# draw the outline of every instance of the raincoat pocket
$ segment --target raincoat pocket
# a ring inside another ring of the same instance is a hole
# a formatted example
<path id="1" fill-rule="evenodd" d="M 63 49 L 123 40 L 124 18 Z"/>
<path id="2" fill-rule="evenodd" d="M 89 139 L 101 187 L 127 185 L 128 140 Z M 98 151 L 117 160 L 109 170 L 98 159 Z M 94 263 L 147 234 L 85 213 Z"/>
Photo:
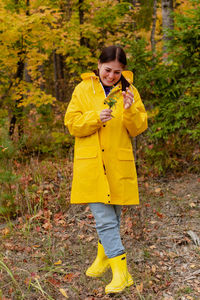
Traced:
<path id="1" fill-rule="evenodd" d="M 98 171 L 98 156 L 97 147 L 80 147 L 82 148 L 77 148 L 75 152 L 74 171 L 74 176 L 75 178 L 79 178 L 82 180 L 78 180 L 78 183 L 77 188 L 81 190 L 83 189 L 84 190 L 90 192 L 90 185 L 95 186 L 98 174 L 97 169 Z"/>
<path id="2" fill-rule="evenodd" d="M 78 159 L 87 159 L 96 158 L 97 156 L 97 148 L 95 147 L 80 147 L 82 148 L 77 148 L 76 151 L 75 158 Z"/>
<path id="3" fill-rule="evenodd" d="M 134 178 L 135 176 L 135 171 L 134 158 L 132 149 L 122 148 L 118 150 L 117 156 L 119 161 L 118 160 L 119 168 L 119 173 L 121 178 Z"/>

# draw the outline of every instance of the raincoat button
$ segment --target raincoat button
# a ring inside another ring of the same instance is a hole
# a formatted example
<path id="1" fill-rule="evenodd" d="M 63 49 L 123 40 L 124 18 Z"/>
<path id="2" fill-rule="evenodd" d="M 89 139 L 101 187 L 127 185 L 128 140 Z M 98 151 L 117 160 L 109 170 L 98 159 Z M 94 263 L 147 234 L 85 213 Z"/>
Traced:
<path id="1" fill-rule="evenodd" d="M 104 127 L 106 127 L 105 123 L 103 126 Z"/>
<path id="2" fill-rule="evenodd" d="M 110 203 L 110 201 L 107 202 Z"/>
<path id="3" fill-rule="evenodd" d="M 104 149 L 102 149 L 102 152 L 104 152 Z"/>
<path id="4" fill-rule="evenodd" d="M 110 196 L 110 194 L 107 195 Z"/>

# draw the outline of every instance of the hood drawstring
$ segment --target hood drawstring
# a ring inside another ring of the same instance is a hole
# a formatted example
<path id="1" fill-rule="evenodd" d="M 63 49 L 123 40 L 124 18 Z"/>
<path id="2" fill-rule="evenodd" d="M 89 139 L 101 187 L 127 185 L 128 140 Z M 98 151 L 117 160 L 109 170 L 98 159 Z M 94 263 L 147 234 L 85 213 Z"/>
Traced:
<path id="1" fill-rule="evenodd" d="M 94 79 L 91 75 L 92 85 L 94 94 L 95 94 L 94 81 Z"/>

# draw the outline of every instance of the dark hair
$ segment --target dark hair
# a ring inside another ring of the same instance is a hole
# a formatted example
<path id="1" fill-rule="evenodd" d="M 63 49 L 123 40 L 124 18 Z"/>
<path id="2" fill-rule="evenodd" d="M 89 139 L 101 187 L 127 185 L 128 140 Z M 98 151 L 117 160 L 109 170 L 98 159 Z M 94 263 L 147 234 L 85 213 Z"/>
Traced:
<path id="1" fill-rule="evenodd" d="M 113 45 L 114 46 L 105 47 L 102 51 L 99 57 L 99 59 L 100 63 L 104 63 L 116 60 L 120 63 L 125 67 L 127 64 L 126 55 L 124 51 L 121 47 Z"/>
<path id="2" fill-rule="evenodd" d="M 123 49 L 119 46 L 112 45 L 112 46 L 105 47 L 102 51 L 99 57 L 99 61 L 100 63 L 104 63 L 117 60 L 120 63 L 125 67 L 127 64 L 126 54 L 125 53 Z M 130 85 L 123 75 L 121 75 L 122 91 L 125 91 L 127 87 L 131 86 Z"/>

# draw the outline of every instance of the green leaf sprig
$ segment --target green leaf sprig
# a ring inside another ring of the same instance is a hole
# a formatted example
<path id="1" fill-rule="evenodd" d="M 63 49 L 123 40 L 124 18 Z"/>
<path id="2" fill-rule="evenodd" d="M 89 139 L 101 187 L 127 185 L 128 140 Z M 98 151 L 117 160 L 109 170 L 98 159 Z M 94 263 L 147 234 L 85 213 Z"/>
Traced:
<path id="1" fill-rule="evenodd" d="M 108 97 L 108 99 L 106 99 L 104 103 L 108 105 L 111 110 L 113 106 L 116 106 L 114 105 L 118 102 L 117 101 L 116 99 L 112 97 Z M 111 113 L 111 117 L 113 117 L 114 119 L 114 117 Z"/>
<path id="2" fill-rule="evenodd" d="M 105 100 L 105 104 L 107 104 L 108 105 L 111 110 L 112 108 L 117 102 L 117 100 L 115 98 L 111 97 L 109 97 L 109 98 Z"/>

